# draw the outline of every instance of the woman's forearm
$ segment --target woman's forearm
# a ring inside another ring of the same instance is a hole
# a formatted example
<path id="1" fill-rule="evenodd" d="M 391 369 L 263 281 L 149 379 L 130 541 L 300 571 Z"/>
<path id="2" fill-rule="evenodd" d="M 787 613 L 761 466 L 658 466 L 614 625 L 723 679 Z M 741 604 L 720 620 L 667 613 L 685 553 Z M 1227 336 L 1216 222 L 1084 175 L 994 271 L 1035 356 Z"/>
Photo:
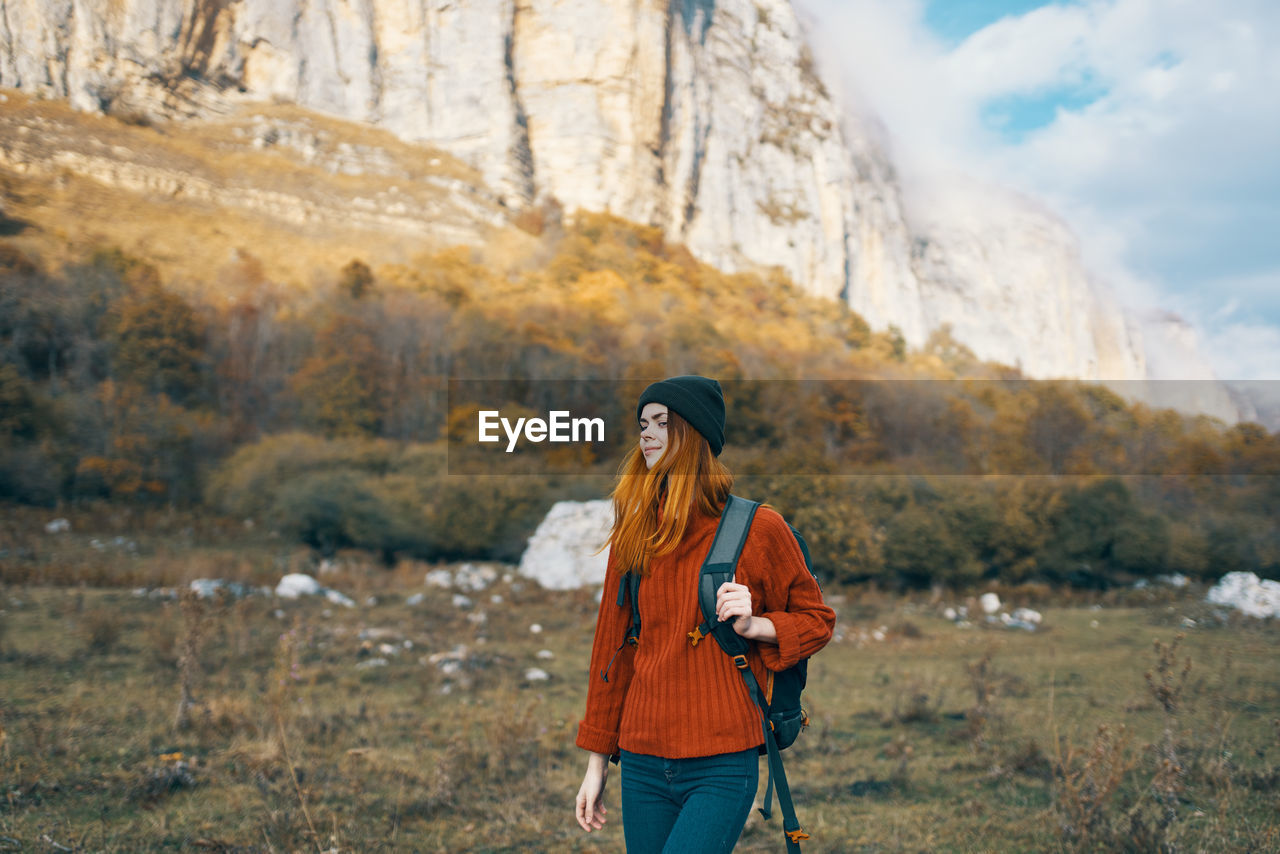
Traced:
<path id="1" fill-rule="evenodd" d="M 745 631 L 740 632 L 741 636 L 747 639 L 777 644 L 777 636 L 776 627 L 768 617 L 750 616 L 750 622 Z"/>

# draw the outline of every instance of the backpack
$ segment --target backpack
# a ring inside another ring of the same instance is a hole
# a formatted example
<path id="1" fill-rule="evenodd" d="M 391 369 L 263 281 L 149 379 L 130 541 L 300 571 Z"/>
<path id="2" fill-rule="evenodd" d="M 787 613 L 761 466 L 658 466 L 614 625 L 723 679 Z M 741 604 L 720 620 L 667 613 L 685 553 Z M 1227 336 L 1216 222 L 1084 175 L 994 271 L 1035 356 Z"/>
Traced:
<path id="1" fill-rule="evenodd" d="M 766 820 L 770 817 L 775 775 L 788 853 L 798 854 L 800 841 L 810 837 L 801 828 L 796 817 L 780 753 L 794 742 L 801 730 L 809 724 L 808 715 L 801 705 L 801 695 L 807 680 L 807 658 L 781 672 L 771 673 L 763 691 L 745 658 L 751 642 L 735 633 L 730 622 L 720 622 L 716 617 L 716 593 L 722 584 L 732 579 L 759 503 L 730 495 L 723 509 L 711 547 L 701 567 L 698 583 L 698 596 L 703 622 L 688 634 L 693 647 L 708 635 L 713 637 L 738 668 L 749 694 L 761 711 L 764 740 L 759 752 L 769 756 L 768 784 L 761 813 Z M 617 604 L 622 607 L 629 595 L 632 614 L 625 644 L 637 645 L 642 619 L 638 607 L 639 574 L 628 572 L 620 580 Z M 789 525 L 803 554 L 806 567 L 817 584 L 807 543 L 795 528 Z"/>

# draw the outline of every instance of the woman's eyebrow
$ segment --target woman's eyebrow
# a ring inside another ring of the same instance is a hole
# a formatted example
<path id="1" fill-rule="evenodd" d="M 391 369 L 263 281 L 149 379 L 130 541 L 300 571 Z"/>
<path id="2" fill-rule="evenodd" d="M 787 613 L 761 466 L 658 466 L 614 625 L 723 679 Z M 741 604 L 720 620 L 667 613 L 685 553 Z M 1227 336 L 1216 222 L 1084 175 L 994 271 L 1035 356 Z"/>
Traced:
<path id="1" fill-rule="evenodd" d="M 667 418 L 669 412 L 663 411 L 653 415 L 653 420 L 659 420 Z M 641 417 L 638 422 L 642 424 L 646 422 L 651 419 Z"/>

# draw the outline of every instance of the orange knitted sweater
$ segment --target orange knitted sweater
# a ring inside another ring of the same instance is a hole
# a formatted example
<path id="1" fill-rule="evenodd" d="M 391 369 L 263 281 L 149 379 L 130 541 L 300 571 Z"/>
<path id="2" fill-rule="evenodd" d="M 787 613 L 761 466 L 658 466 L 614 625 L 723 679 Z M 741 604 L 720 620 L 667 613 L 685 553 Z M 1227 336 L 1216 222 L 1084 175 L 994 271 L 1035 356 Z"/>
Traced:
<path id="1" fill-rule="evenodd" d="M 616 602 L 621 572 L 610 553 L 591 657 L 586 713 L 578 728 L 577 746 L 612 756 L 618 749 L 675 759 L 740 751 L 763 744 L 761 716 L 734 664 L 711 637 L 693 647 L 686 634 L 702 622 L 696 591 L 701 564 L 710 548 L 719 519 L 694 512 L 683 540 L 673 553 L 652 559 L 649 573 L 639 585 L 639 604 L 643 626 L 638 646 L 620 650 L 631 616 L 629 604 L 619 607 Z M 806 567 L 795 537 L 779 513 L 762 506 L 756 513 L 737 567 L 735 580 L 751 589 L 753 615 L 769 618 L 776 628 L 777 644 L 756 642 L 747 660 L 763 688 L 768 670 L 782 671 L 823 648 L 832 635 L 836 614 L 822 602 L 820 590 Z M 600 676 L 617 652 L 606 681 Z"/>

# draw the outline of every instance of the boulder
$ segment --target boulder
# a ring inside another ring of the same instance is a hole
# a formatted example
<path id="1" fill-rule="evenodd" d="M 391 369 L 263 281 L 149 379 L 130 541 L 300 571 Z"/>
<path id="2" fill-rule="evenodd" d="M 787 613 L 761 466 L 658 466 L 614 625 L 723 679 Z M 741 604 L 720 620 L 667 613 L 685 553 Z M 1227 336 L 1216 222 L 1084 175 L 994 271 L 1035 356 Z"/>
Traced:
<path id="1" fill-rule="evenodd" d="M 607 551 L 600 548 L 607 541 L 613 520 L 612 505 L 607 499 L 581 502 L 562 501 L 555 504 L 531 537 L 519 566 L 520 574 L 538 581 L 544 588 L 560 590 L 603 584 L 607 560 Z"/>

